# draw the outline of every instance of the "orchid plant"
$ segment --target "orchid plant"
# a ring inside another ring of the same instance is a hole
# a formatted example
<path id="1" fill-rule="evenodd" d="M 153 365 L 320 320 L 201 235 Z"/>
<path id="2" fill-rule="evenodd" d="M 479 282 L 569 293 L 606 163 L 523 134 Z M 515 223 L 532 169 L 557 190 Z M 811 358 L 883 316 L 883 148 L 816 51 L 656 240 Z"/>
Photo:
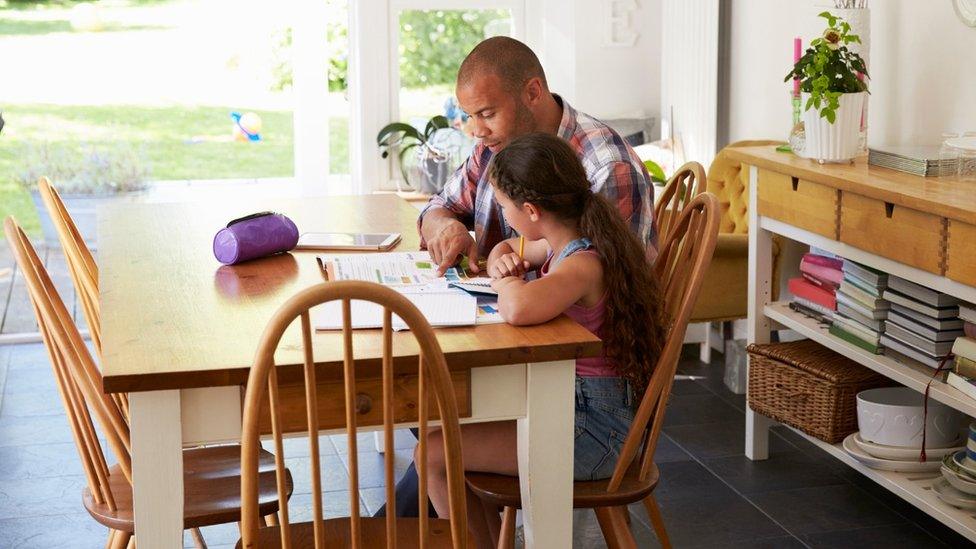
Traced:
<path id="1" fill-rule="evenodd" d="M 848 44 L 861 43 L 858 35 L 850 34 L 851 26 L 846 21 L 825 11 L 818 15 L 827 21 L 827 27 L 822 36 L 811 41 L 810 46 L 788 74 L 784 80 L 800 79 L 800 90 L 809 94 L 804 110 L 816 108 L 822 118 L 833 124 L 835 120 L 841 94 L 867 91 L 866 80 L 868 76 L 864 61 L 859 55 L 848 48 Z"/>

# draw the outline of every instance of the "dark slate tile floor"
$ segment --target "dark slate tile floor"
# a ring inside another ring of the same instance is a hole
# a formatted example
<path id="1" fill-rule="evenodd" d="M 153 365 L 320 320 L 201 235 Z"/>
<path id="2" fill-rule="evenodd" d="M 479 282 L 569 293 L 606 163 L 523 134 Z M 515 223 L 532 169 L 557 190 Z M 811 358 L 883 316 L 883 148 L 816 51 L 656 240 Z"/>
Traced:
<path id="1" fill-rule="evenodd" d="M 815 547 L 964 547 L 971 543 L 785 428 L 773 429 L 770 460 L 754 463 L 743 456 L 745 399 L 724 389 L 720 354 L 712 365 L 696 361 L 697 349 L 688 347 L 679 373 L 706 376 L 700 381 L 676 381 L 656 457 L 662 480 L 655 493 L 675 547 L 770 548 Z M 41 345 L 0 346 L 0 547 L 103 547 L 107 532 L 83 511 L 79 493 L 85 480 L 48 366 L 46 353 Z M 321 436 L 320 443 L 324 470 L 322 502 L 328 516 L 348 515 L 348 448 L 343 436 Z M 360 467 L 360 512 L 371 513 L 384 502 L 381 456 L 373 450 L 372 434 L 361 434 L 358 440 Z M 290 439 L 285 442 L 288 462 L 297 483 L 291 506 L 294 517 L 310 516 L 312 501 L 308 480 L 308 439 Z M 594 515 L 587 510 L 574 512 L 574 548 L 606 547 Z M 640 547 L 659 547 L 643 508 L 631 506 L 632 529 Z M 239 537 L 236 523 L 203 529 L 210 548 L 232 547 Z M 413 438 L 405 431 L 397 434 L 395 446 L 397 470 L 405 469 L 412 456 Z"/>

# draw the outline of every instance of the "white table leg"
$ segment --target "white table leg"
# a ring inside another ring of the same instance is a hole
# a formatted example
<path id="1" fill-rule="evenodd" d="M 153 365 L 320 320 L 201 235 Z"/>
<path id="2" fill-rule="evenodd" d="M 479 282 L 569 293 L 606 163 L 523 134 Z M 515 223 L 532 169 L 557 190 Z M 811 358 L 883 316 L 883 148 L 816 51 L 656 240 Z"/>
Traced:
<path id="1" fill-rule="evenodd" d="M 544 363 L 528 364 L 527 372 L 526 417 L 517 420 L 519 472 L 526 548 L 563 548 L 572 546 L 572 513 L 575 395 L 575 360 L 566 360 Z"/>
<path id="2" fill-rule="evenodd" d="M 758 169 L 751 165 L 749 177 L 749 195 L 750 199 L 749 224 L 748 294 L 747 311 L 747 343 L 768 343 L 770 339 L 771 325 L 764 313 L 764 307 L 772 300 L 772 234 L 768 231 L 760 228 L 758 209 Z M 752 460 L 761 460 L 768 458 L 768 445 L 769 427 L 773 425 L 772 420 L 753 411 L 747 405 L 746 414 L 745 455 Z"/>
<path id="3" fill-rule="evenodd" d="M 129 394 L 134 517 L 139 549 L 145 549 L 183 547 L 183 475 L 180 390 L 165 391 L 133 392 Z"/>

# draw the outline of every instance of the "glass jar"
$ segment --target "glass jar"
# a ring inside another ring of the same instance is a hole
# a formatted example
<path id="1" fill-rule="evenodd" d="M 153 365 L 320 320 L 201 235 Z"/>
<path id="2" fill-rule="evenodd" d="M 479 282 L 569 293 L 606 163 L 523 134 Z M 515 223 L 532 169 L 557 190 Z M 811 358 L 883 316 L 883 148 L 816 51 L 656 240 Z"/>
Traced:
<path id="1" fill-rule="evenodd" d="M 958 150 L 958 180 L 968 182 L 976 182 L 976 148 L 963 148 Z"/>
<path id="2" fill-rule="evenodd" d="M 939 171 L 938 175 L 941 177 L 948 177 L 955 178 L 958 172 L 957 164 L 959 156 L 959 150 L 948 144 L 948 140 L 959 136 L 958 134 L 950 132 L 941 133 L 941 145 L 939 151 Z"/>

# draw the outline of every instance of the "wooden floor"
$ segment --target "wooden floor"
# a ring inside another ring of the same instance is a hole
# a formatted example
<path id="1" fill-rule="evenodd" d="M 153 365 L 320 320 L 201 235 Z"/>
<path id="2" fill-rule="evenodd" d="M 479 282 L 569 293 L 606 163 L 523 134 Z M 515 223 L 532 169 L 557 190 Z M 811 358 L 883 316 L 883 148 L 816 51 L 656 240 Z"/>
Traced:
<path id="1" fill-rule="evenodd" d="M 6 239 L 0 239 L 0 342 L 18 335 L 37 334 L 38 329 L 29 300 L 25 281 L 15 262 L 12 252 Z M 70 277 L 64 254 L 59 247 L 49 247 L 39 240 L 34 243 L 39 256 L 43 258 L 48 271 L 65 304 L 74 317 L 81 330 L 87 329 L 80 303 L 76 299 L 75 293 Z"/>

